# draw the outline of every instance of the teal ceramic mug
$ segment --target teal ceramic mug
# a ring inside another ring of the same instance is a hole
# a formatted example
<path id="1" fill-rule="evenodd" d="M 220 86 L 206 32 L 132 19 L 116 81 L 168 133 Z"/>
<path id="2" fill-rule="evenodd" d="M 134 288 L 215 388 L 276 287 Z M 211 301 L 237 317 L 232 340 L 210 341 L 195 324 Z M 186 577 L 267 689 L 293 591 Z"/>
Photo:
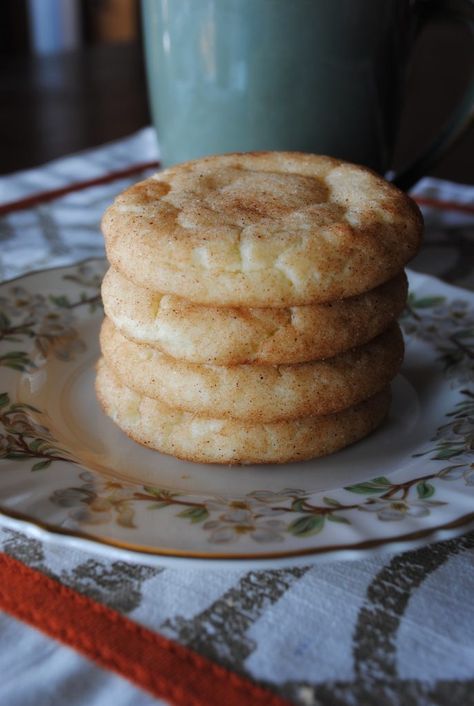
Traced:
<path id="1" fill-rule="evenodd" d="M 391 167 L 405 87 L 406 70 L 416 36 L 421 26 L 434 17 L 442 15 L 471 24 L 469 2 L 458 4 L 456 11 L 449 0 L 415 2 L 408 0 L 142 0 L 146 63 L 152 115 L 158 133 L 164 166 L 209 154 L 237 151 L 268 150 L 298 150 L 331 155 L 368 166 L 383 174 Z M 471 111 L 474 87 L 472 81 L 449 126 L 424 155 L 394 181 L 405 188 L 415 181 L 440 154 L 466 122 Z"/>

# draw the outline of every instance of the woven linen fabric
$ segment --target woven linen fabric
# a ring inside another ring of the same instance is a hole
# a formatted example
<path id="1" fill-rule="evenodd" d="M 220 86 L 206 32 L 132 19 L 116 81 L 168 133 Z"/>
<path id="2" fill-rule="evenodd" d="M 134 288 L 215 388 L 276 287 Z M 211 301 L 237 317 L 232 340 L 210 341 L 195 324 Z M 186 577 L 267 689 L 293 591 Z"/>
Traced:
<path id="1" fill-rule="evenodd" d="M 8 555 L 181 644 L 303 706 L 430 704 L 474 704 L 474 534 L 397 555 L 388 553 L 352 562 L 328 561 L 312 566 L 256 571 L 152 567 L 99 556 L 91 552 L 37 540 L 34 535 L 4 527 L 0 531 L 0 549 Z M 0 621 L 0 655 L 0 703 L 4 706 L 44 705 L 56 703 L 129 706 L 158 703 L 154 698 L 6 615 Z M 115 194 L 142 176 L 138 173 L 0 216 L 1 277 L 7 279 L 35 269 L 67 264 L 104 253 L 98 224 L 102 213 Z M 423 207 L 426 223 L 425 246 L 411 267 L 465 287 L 474 288 L 474 188 L 426 178 L 412 191 Z M 5 204 L 156 159 L 159 153 L 150 128 L 124 140 L 32 170 L 0 178 L 0 204 Z M 464 210 L 440 209 L 436 202 L 454 202 L 465 206 Z"/>

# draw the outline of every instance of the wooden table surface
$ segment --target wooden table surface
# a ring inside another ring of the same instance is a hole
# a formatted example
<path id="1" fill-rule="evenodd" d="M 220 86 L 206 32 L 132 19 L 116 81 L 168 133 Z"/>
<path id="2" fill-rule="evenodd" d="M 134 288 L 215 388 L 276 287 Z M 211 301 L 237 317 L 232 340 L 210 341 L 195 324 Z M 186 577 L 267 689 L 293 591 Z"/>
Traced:
<path id="1" fill-rule="evenodd" d="M 1 138 L 0 173 L 6 173 L 38 165 L 55 158 L 125 136 L 150 123 L 141 47 L 135 44 L 107 45 L 85 48 L 79 52 L 44 58 L 22 57 L 3 57 L 0 61 L 0 132 Z M 395 162 L 395 166 L 406 163 L 423 148 L 444 121 L 468 79 L 472 54 L 467 33 L 453 27 L 437 25 L 421 37 L 414 55 Z M 472 126 L 430 173 L 435 176 L 465 183 L 473 183 L 474 130 Z"/>

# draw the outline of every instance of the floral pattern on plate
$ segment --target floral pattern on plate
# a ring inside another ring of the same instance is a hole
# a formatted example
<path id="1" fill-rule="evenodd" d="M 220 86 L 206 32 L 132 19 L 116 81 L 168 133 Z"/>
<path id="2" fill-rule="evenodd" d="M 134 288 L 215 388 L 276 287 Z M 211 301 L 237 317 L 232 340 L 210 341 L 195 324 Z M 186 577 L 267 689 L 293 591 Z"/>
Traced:
<path id="1" fill-rule="evenodd" d="M 217 496 L 202 500 L 158 487 L 144 486 L 139 490 L 117 481 L 96 482 L 92 474 L 85 472 L 80 473 L 81 485 L 53 491 L 50 500 L 59 506 L 69 508 L 69 516 L 81 524 L 103 524 L 112 520 L 125 527 L 135 528 L 135 504 L 146 502 L 148 510 L 159 510 L 170 507 L 178 511 L 176 517 L 201 526 L 212 543 L 226 543 L 238 540 L 240 535 L 247 534 L 256 542 L 283 542 L 286 532 L 298 537 L 312 536 L 322 531 L 327 521 L 350 524 L 350 511 L 374 512 L 380 521 L 400 521 L 407 517 L 423 518 L 445 502 L 433 498 L 437 489 L 432 481 L 463 480 L 466 485 L 474 485 L 474 464 L 471 457 L 474 444 L 474 395 L 464 390 L 465 398 L 448 416 L 451 420 L 439 428 L 433 440 L 434 446 L 416 456 L 428 455 L 431 460 L 450 459 L 450 464 L 435 472 L 412 478 L 402 483 L 395 483 L 383 475 L 345 488 L 352 493 L 365 496 L 359 503 L 344 503 L 331 496 L 322 496 L 322 505 L 314 505 L 310 494 L 301 489 L 286 488 L 279 492 L 260 490 L 254 491 L 239 499 L 228 499 Z M 50 432 L 34 418 L 40 411 L 25 404 L 9 404 L 8 394 L 0 397 L 0 419 L 4 432 L 0 437 L 0 457 L 16 460 L 39 459 L 31 468 L 32 471 L 44 470 L 54 461 L 78 463 L 77 459 L 58 447 Z"/>
<path id="2" fill-rule="evenodd" d="M 297 542 L 303 542 L 306 550 L 317 534 L 326 537 L 329 546 L 348 541 L 347 533 L 363 514 L 381 525 L 423 527 L 429 517 L 456 503 L 457 494 L 444 492 L 447 485 L 458 490 L 474 488 L 474 394 L 468 387 L 474 376 L 474 315 L 469 293 L 464 294 L 426 277 L 414 276 L 415 287 L 402 320 L 409 357 L 411 344 L 417 340 L 429 348 L 438 368 L 438 374 L 457 395 L 455 404 L 444 410 L 444 416 L 424 445 L 411 455 L 409 474 L 385 473 L 381 461 L 380 475 L 323 492 L 289 485 L 280 490 L 253 488 L 241 494 L 188 493 L 159 483 L 135 483 L 101 474 L 89 466 L 77 451 L 55 436 L 48 411 L 15 396 L 15 377 L 33 375 L 55 359 L 63 366 L 79 364 L 87 349 L 88 342 L 83 323 L 101 316 L 99 287 L 105 264 L 101 261 L 91 261 L 77 266 L 54 271 L 35 289 L 28 288 L 28 278 L 1 286 L 0 294 L 0 367 L 8 369 L 9 383 L 0 397 L 0 457 L 4 462 L 3 474 L 13 474 L 16 466 L 34 475 L 38 472 L 57 473 L 48 493 L 48 504 L 62 512 L 61 525 L 70 528 L 71 533 L 84 530 L 94 539 L 96 526 L 105 526 L 114 542 L 114 526 L 131 535 L 139 535 L 145 517 L 166 517 L 159 528 L 170 527 L 179 532 L 180 525 L 192 528 L 191 556 L 197 541 L 200 546 L 233 545 L 242 541 L 271 549 L 274 545 L 290 546 L 297 552 Z M 74 481 L 65 486 L 58 470 L 66 467 L 74 469 Z M 397 536 L 383 533 L 383 542 L 388 543 Z M 443 514 L 443 520 L 460 514 L 454 507 L 452 515 Z M 379 533 L 371 520 L 371 537 Z M 360 539 L 361 530 L 359 526 L 353 535 Z M 427 287 L 447 292 L 426 292 Z M 59 279 L 62 287 L 50 286 Z M 196 540 L 197 529 L 203 540 Z"/>
<path id="3" fill-rule="evenodd" d="M 76 293 L 73 300 L 65 294 L 57 295 L 49 293 L 32 293 L 20 284 L 12 284 L 0 298 L 0 342 L 19 344 L 0 355 L 0 367 L 6 367 L 23 372 L 33 369 L 45 363 L 48 355 L 53 355 L 61 360 L 68 361 L 85 350 L 85 343 L 81 339 L 74 325 L 76 320 L 75 310 L 79 307 L 87 306 L 90 313 L 94 313 L 97 307 L 101 305 L 100 289 L 101 275 L 90 264 L 82 263 L 73 272 L 64 275 L 64 279 L 85 288 L 92 288 L 92 294 L 82 290 Z M 28 345 L 25 350 L 25 344 L 34 341 L 34 346 Z"/>

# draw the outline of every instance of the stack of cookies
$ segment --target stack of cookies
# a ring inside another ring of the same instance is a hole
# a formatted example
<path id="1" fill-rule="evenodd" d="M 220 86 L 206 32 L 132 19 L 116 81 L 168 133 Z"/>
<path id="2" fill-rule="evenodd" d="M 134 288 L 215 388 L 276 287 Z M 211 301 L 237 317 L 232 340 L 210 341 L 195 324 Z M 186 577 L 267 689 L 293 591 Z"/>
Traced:
<path id="1" fill-rule="evenodd" d="M 102 328 L 96 390 L 104 410 L 131 438 L 152 448 L 185 459 L 209 463 L 280 463 L 329 454 L 366 436 L 384 420 L 390 404 L 390 383 L 403 361 L 403 340 L 396 320 L 405 305 L 407 284 L 403 268 L 419 249 L 423 223 L 416 205 L 404 194 L 368 170 L 332 158 L 296 153 L 222 154 L 169 168 L 126 190 L 107 211 L 102 222 L 110 268 L 102 288 L 106 318 Z"/>

